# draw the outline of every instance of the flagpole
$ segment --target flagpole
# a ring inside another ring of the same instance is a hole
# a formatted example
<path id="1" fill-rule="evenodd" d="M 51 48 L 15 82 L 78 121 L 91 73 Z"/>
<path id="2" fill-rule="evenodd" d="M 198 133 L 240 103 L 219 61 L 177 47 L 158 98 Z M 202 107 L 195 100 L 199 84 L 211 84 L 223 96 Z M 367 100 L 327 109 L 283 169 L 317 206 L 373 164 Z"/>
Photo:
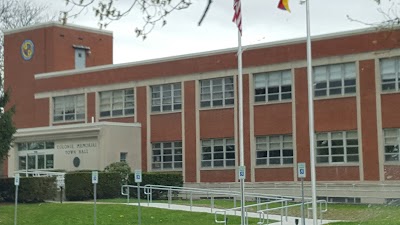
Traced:
<path id="1" fill-rule="evenodd" d="M 238 93 L 239 101 L 238 105 L 239 109 L 239 145 L 240 165 L 243 169 L 244 165 L 244 150 L 243 117 L 243 89 L 242 68 L 242 52 L 241 37 L 241 33 L 239 29 L 238 30 L 238 53 L 237 51 L 238 59 Z M 245 194 L 244 196 L 245 190 L 245 180 L 240 178 L 241 205 L 241 225 L 245 225 Z"/>
<path id="2" fill-rule="evenodd" d="M 310 22 L 310 18 L 309 1 L 311 0 L 306 0 L 306 10 L 307 32 L 307 69 L 308 91 L 308 103 L 309 125 L 309 130 L 310 160 L 311 164 L 310 168 L 311 172 L 311 181 L 312 201 L 313 225 L 317 225 L 317 212 L 316 207 L 317 209 L 316 198 L 316 181 L 315 158 L 315 149 L 314 132 L 315 134 L 314 127 L 314 113 L 313 90 L 312 67 L 312 56 L 311 45 Z"/>

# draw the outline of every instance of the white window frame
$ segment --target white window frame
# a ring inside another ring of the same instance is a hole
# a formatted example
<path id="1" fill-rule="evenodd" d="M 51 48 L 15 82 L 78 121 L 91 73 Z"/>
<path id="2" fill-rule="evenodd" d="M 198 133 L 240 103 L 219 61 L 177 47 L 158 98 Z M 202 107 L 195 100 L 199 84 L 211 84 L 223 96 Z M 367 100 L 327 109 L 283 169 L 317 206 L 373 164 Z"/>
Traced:
<path id="1" fill-rule="evenodd" d="M 53 122 L 65 122 L 84 121 L 86 115 L 85 110 L 85 106 L 86 102 L 84 94 L 80 94 L 78 95 L 74 95 L 64 96 L 54 97 L 53 100 Z M 72 112 L 67 113 L 66 110 L 70 110 Z M 62 117 L 62 119 L 55 119 L 58 117 Z M 58 114 L 57 111 L 62 111 Z"/>
<path id="2" fill-rule="evenodd" d="M 215 107 L 222 107 L 227 106 L 234 105 L 234 77 L 233 76 L 229 77 L 225 77 L 217 78 L 210 79 L 200 80 L 200 108 Z"/>
<path id="3" fill-rule="evenodd" d="M 384 142 L 384 157 L 385 163 L 399 163 L 400 161 L 400 153 L 399 149 L 400 143 L 400 129 L 398 128 L 386 129 L 383 130 Z"/>
<path id="4" fill-rule="evenodd" d="M 53 141 L 37 141 L 35 142 L 29 142 L 17 143 L 17 147 L 18 153 L 17 155 L 18 159 L 18 166 L 19 170 L 49 170 L 54 169 L 54 156 L 53 152 L 55 146 Z M 30 166 L 29 161 L 33 158 L 34 162 L 34 168 L 29 168 Z M 43 163 L 41 169 L 39 166 L 40 157 L 43 157 Z M 20 161 L 24 159 L 25 165 L 23 168 Z M 51 163 L 47 162 L 51 159 Z"/>
<path id="5" fill-rule="evenodd" d="M 181 141 L 177 141 L 175 142 L 156 142 L 152 143 L 152 170 L 168 171 L 169 170 L 182 170 L 183 164 L 183 152 L 182 143 Z M 170 164 L 170 167 L 165 166 Z"/>
<path id="6" fill-rule="evenodd" d="M 122 90 L 115 90 L 99 92 L 99 112 L 100 118 L 120 117 L 129 116 L 133 116 L 135 113 L 135 96 L 134 89 L 124 89 Z"/>
<path id="7" fill-rule="evenodd" d="M 314 97 L 342 96 L 345 95 L 352 95 L 356 94 L 357 89 L 356 84 L 357 80 L 356 69 L 356 65 L 353 61 L 349 63 L 333 64 L 330 65 L 318 66 L 313 67 L 314 94 Z M 340 72 L 335 77 L 334 68 L 339 68 Z M 335 85 L 334 87 L 334 82 L 340 82 L 340 85 Z M 340 93 L 332 93 L 335 91 Z"/>
<path id="8" fill-rule="evenodd" d="M 283 70 L 279 71 L 260 73 L 254 74 L 254 100 L 256 103 L 261 102 L 275 102 L 287 100 L 292 100 L 292 75 L 291 70 Z"/>
<path id="9" fill-rule="evenodd" d="M 273 135 L 269 136 L 260 136 L 256 137 L 256 166 L 276 166 L 293 165 L 294 160 L 293 139 L 292 135 Z M 271 156 L 272 152 L 280 154 L 278 155 Z M 286 153 L 292 153 L 289 155 Z"/>
<path id="10" fill-rule="evenodd" d="M 395 57 L 391 58 L 388 58 L 380 59 L 381 87 L 382 92 L 399 91 L 400 89 L 399 85 L 400 81 L 400 57 Z"/>
<path id="11" fill-rule="evenodd" d="M 127 152 L 120 152 L 120 162 L 127 162 L 127 158 L 128 154 Z"/>
<path id="12" fill-rule="evenodd" d="M 201 168 L 226 168 L 235 167 L 236 154 L 235 149 L 235 144 L 234 139 L 229 139 L 225 138 L 223 139 L 212 139 L 202 140 L 201 143 L 202 150 L 201 151 Z"/>
<path id="13" fill-rule="evenodd" d="M 163 112 L 180 111 L 182 107 L 182 90 L 181 83 L 177 82 L 179 83 L 172 83 L 168 84 L 156 85 L 151 86 L 151 111 L 154 112 Z"/>
<path id="14" fill-rule="evenodd" d="M 317 133 L 315 138 L 316 142 L 316 162 L 319 164 L 334 164 L 355 163 L 359 163 L 360 159 L 360 153 L 358 135 L 357 131 L 335 131 L 331 132 L 325 132 Z M 335 153 L 335 151 L 339 150 L 343 148 L 343 153 Z M 341 145 L 334 143 L 342 141 Z M 353 153 L 355 149 L 357 149 L 357 153 Z M 343 160 L 339 160 L 341 156 Z M 356 141 L 356 144 L 353 143 Z M 357 160 L 353 159 L 357 158 Z"/>

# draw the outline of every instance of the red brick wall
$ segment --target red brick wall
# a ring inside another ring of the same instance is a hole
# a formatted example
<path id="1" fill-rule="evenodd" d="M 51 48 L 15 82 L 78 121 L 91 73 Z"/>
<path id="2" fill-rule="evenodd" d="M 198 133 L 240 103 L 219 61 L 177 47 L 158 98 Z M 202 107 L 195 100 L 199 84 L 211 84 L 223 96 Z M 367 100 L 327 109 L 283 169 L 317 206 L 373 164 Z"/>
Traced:
<path id="1" fill-rule="evenodd" d="M 235 170 L 233 169 L 231 170 L 202 170 L 200 173 L 200 182 L 235 182 L 236 177 Z"/>
<path id="2" fill-rule="evenodd" d="M 388 165 L 384 166 L 385 175 L 384 179 L 387 180 L 400 180 L 400 166 L 394 165 Z"/>
<path id="3" fill-rule="evenodd" d="M 234 109 L 230 108 L 228 109 L 220 109 L 204 110 L 200 111 L 200 139 L 217 138 L 234 138 Z"/>
<path id="4" fill-rule="evenodd" d="M 36 126 L 40 127 L 47 126 L 49 125 L 50 115 L 50 110 L 49 112 L 50 107 L 49 98 L 44 98 L 46 99 L 39 99 L 35 100 L 36 109 L 35 114 L 35 122 Z"/>
<path id="5" fill-rule="evenodd" d="M 168 113 L 166 114 L 152 115 L 151 118 L 151 142 L 177 141 L 181 141 L 182 139 L 182 124 L 181 113 Z"/>
<path id="6" fill-rule="evenodd" d="M 341 181 L 349 180 L 358 181 L 360 177 L 359 171 L 359 167 L 358 166 L 354 166 L 350 167 L 350 166 L 345 167 L 340 166 L 336 167 L 318 167 L 316 171 L 316 179 L 319 181 Z"/>
<path id="7" fill-rule="evenodd" d="M 146 87 L 137 87 L 137 111 L 136 116 L 138 117 L 137 120 L 141 125 L 141 146 L 142 150 L 141 154 L 142 158 L 142 169 L 143 171 L 147 171 L 147 123 L 147 114 Z"/>
<path id="8" fill-rule="evenodd" d="M 314 112 L 315 130 L 316 132 L 325 131 L 338 131 L 357 130 L 357 112 L 356 97 L 349 97 L 347 98 L 338 98 L 334 99 L 318 100 L 314 101 Z"/>
<path id="9" fill-rule="evenodd" d="M 250 141 L 252 137 L 250 135 L 250 109 L 249 82 L 249 75 L 245 74 L 247 75 L 243 75 L 243 107 L 244 105 L 243 112 L 244 122 L 243 126 L 244 126 L 243 130 L 244 134 L 244 163 L 246 166 L 246 182 L 251 182 L 251 150 Z M 239 154 L 238 155 L 238 165 L 240 165 Z M 238 129 L 239 127 L 239 122 L 238 124 Z M 239 146 L 237 148 L 239 151 Z"/>
<path id="10" fill-rule="evenodd" d="M 292 134 L 292 103 L 282 103 L 280 104 L 275 104 L 259 105 L 254 107 L 254 134 L 257 136 L 261 135 L 282 134 Z"/>
<path id="11" fill-rule="evenodd" d="M 258 168 L 256 169 L 255 170 L 255 180 L 256 182 L 275 181 L 293 181 L 294 177 L 293 170 L 293 168 Z"/>
<path id="12" fill-rule="evenodd" d="M 310 165 L 310 156 L 309 133 L 309 127 L 308 122 L 309 124 L 308 113 L 308 109 L 307 78 L 307 72 L 306 68 L 299 68 L 295 70 L 295 80 L 296 100 L 295 104 L 296 114 L 296 140 L 297 158 L 297 162 L 303 162 Z M 310 167 L 311 166 L 307 166 L 307 174 L 311 174 L 310 171 Z M 305 179 L 310 181 L 310 175 Z"/>
<path id="13" fill-rule="evenodd" d="M 400 118 L 399 114 L 400 110 L 400 96 L 399 92 L 394 94 L 385 94 L 381 95 L 381 100 L 382 120 L 382 127 L 385 128 L 400 128 Z"/>
<path id="14" fill-rule="evenodd" d="M 376 102 L 375 65 L 374 60 L 366 60 L 364 61 L 360 61 L 359 67 L 360 75 L 360 91 L 361 113 L 362 144 L 364 173 L 364 179 L 368 181 L 370 180 L 375 181 L 379 180 L 379 169 L 377 133 L 377 125 Z"/>
<path id="15" fill-rule="evenodd" d="M 96 113 L 95 115 L 96 109 L 96 93 L 88 93 L 87 95 L 86 102 L 87 110 L 86 121 L 89 123 L 93 122 L 92 121 L 92 116 L 94 119 L 95 122 L 96 120 Z"/>
<path id="16" fill-rule="evenodd" d="M 183 101 L 184 115 L 185 135 L 184 137 L 185 143 L 184 149 L 185 153 L 184 164 L 185 176 L 184 178 L 185 182 L 196 182 L 197 177 L 196 170 L 197 172 L 196 141 L 196 104 L 195 97 L 196 93 L 195 89 L 196 85 L 195 81 L 186 81 L 184 84 L 184 97 Z"/>

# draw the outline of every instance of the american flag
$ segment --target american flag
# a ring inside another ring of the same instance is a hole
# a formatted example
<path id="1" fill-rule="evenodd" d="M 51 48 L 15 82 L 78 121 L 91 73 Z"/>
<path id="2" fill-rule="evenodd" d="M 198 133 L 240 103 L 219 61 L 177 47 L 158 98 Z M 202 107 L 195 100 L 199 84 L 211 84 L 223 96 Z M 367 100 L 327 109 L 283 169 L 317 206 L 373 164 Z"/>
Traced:
<path id="1" fill-rule="evenodd" d="M 235 22 L 239 30 L 240 34 L 242 34 L 242 25 L 241 8 L 241 4 L 240 0 L 234 0 L 234 13 L 233 20 L 231 21 Z"/>

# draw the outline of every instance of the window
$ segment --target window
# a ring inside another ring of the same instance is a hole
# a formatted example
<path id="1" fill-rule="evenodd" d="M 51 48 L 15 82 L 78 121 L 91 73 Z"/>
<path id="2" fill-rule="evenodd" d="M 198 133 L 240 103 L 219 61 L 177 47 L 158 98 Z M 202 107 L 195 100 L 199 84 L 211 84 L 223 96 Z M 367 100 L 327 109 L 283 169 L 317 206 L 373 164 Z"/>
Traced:
<path id="1" fill-rule="evenodd" d="M 385 129 L 384 132 L 384 148 L 385 162 L 399 162 L 400 160 L 399 154 L 400 156 L 399 147 L 400 140 L 399 137 L 400 137 L 399 133 L 399 129 Z"/>
<path id="2" fill-rule="evenodd" d="M 79 48 L 75 48 L 75 69 L 82 69 L 86 67 L 86 49 Z"/>
<path id="3" fill-rule="evenodd" d="M 293 164 L 293 146 L 292 135 L 278 135 L 274 136 L 270 136 L 256 137 L 256 165 L 278 165 Z"/>
<path id="4" fill-rule="evenodd" d="M 75 121 L 84 120 L 85 116 L 85 101 L 83 93 L 82 95 L 62 96 L 53 98 L 54 105 L 53 118 L 54 122 L 58 122 Z"/>
<path id="5" fill-rule="evenodd" d="M 314 67 L 314 93 L 315 97 L 324 96 L 340 95 L 351 94 L 356 92 L 356 72 L 355 63 L 347 63 L 343 64 L 339 64 L 322 66 Z"/>
<path id="6" fill-rule="evenodd" d="M 100 117 L 109 117 L 126 116 L 134 114 L 134 89 L 127 89 L 125 90 L 118 90 L 101 92 L 99 93 L 100 99 Z"/>
<path id="7" fill-rule="evenodd" d="M 31 142 L 17 143 L 18 152 L 19 151 L 36 150 L 54 149 L 54 142 L 50 141 L 39 141 L 37 142 Z"/>
<path id="8" fill-rule="evenodd" d="M 232 105 L 234 104 L 234 84 L 233 77 L 227 77 L 223 78 L 219 78 L 204 80 L 200 81 L 201 90 L 200 103 L 201 107 L 214 107 Z"/>
<path id="9" fill-rule="evenodd" d="M 153 86 L 151 87 L 152 99 L 152 112 L 163 112 L 180 110 L 182 101 L 181 98 L 181 83 L 175 83 L 173 84 L 166 84 Z"/>
<path id="10" fill-rule="evenodd" d="M 152 146 L 152 169 L 155 170 L 167 170 L 182 169 L 182 142 L 162 142 L 158 143 L 153 143 Z"/>
<path id="11" fill-rule="evenodd" d="M 127 160 L 127 152 L 121 152 L 120 155 L 120 162 L 126 162 Z"/>
<path id="12" fill-rule="evenodd" d="M 357 131 L 340 131 L 338 132 L 334 132 L 320 133 L 316 134 L 316 151 L 317 163 L 353 163 L 359 161 L 358 140 Z"/>
<path id="13" fill-rule="evenodd" d="M 269 72 L 265 73 L 255 74 L 254 78 L 255 96 L 255 102 L 266 102 L 286 100 L 286 99 L 290 100 L 292 96 L 291 94 L 292 90 L 291 84 L 292 85 L 291 70 L 284 70 L 286 71 Z"/>
<path id="14" fill-rule="evenodd" d="M 18 157 L 19 161 L 19 167 L 18 165 L 19 170 L 36 170 L 53 169 L 54 167 L 54 155 L 52 154 L 29 154 L 25 155 L 21 155 Z"/>
<path id="15" fill-rule="evenodd" d="M 387 91 L 394 90 L 398 91 L 399 89 L 399 85 L 400 79 L 399 81 L 400 71 L 400 58 L 398 57 L 394 58 L 382 59 L 380 62 L 381 79 L 382 85 L 382 91 Z"/>
<path id="16" fill-rule="evenodd" d="M 233 167 L 235 166 L 235 146 L 234 139 L 212 139 L 208 140 L 202 140 L 201 144 L 202 144 L 201 166 L 204 168 Z"/>

